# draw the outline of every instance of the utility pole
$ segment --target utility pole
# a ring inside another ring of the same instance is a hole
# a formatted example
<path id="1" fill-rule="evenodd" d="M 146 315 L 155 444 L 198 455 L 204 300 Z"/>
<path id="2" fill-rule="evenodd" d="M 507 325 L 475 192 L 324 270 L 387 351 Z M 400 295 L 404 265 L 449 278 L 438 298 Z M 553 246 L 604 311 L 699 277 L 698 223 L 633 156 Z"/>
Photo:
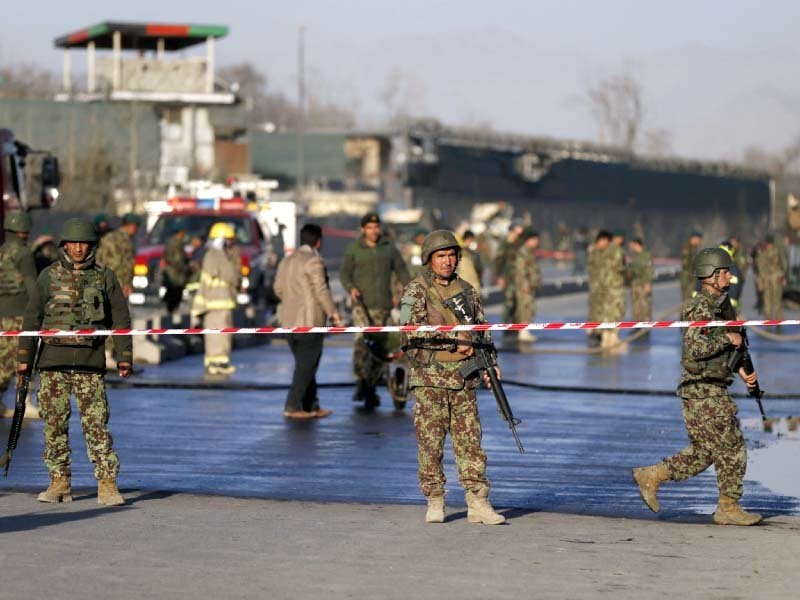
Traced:
<path id="1" fill-rule="evenodd" d="M 296 201 L 301 200 L 304 183 L 304 146 L 305 124 L 305 93 L 304 70 L 304 41 L 305 25 L 300 25 L 298 32 L 298 78 L 297 82 L 298 88 L 298 119 L 296 149 Z"/>

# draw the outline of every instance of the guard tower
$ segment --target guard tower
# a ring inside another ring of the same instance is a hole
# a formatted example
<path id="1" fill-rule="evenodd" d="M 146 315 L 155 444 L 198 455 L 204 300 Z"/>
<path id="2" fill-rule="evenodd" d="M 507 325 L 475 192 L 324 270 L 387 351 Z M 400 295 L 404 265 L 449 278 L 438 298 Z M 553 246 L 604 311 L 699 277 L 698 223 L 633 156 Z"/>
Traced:
<path id="1" fill-rule="evenodd" d="M 232 139 L 231 124 L 237 122 L 236 96 L 225 83 L 215 79 L 215 42 L 228 34 L 228 26 L 117 22 L 108 21 L 56 38 L 55 47 L 64 49 L 63 89 L 55 98 L 62 101 L 130 103 L 136 107 L 149 106 L 155 110 L 161 125 L 160 164 L 159 181 L 164 184 L 183 184 L 187 179 L 212 175 L 215 167 L 215 141 L 219 134 L 226 139 Z M 86 88 L 73 82 L 72 49 L 84 49 L 86 53 Z M 205 44 L 205 52 L 191 54 L 189 49 L 195 49 Z M 215 131 L 215 121 L 224 123 L 224 130 Z"/>

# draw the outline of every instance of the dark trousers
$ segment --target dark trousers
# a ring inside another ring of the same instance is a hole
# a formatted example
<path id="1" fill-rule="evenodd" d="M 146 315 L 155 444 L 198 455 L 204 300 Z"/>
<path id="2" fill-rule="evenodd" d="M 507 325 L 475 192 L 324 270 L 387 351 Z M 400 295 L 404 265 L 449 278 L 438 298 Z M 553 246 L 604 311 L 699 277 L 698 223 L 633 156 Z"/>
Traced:
<path id="1" fill-rule="evenodd" d="M 312 412 L 319 408 L 317 393 L 316 373 L 320 362 L 323 346 L 324 334 L 288 334 L 288 344 L 294 356 L 295 364 L 292 380 L 285 406 L 285 411 L 292 412 L 302 410 Z"/>

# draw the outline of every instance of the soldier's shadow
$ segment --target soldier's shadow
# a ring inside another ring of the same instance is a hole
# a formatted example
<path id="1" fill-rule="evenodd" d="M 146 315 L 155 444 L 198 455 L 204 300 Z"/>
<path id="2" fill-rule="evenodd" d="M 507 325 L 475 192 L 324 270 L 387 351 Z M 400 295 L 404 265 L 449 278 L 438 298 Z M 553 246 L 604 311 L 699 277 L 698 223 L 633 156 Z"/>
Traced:
<path id="1" fill-rule="evenodd" d="M 505 509 L 496 509 L 498 513 L 504 516 L 508 521 L 512 521 L 515 519 L 524 517 L 530 514 L 541 512 L 541 509 L 517 508 L 509 508 Z M 462 510 L 460 511 L 448 514 L 445 518 L 445 523 L 453 522 L 462 520 L 466 521 L 467 515 L 467 510 Z"/>
<path id="2" fill-rule="evenodd" d="M 43 528 L 110 515 L 144 501 L 164 499 L 174 494 L 172 492 L 154 491 L 131 498 L 126 501 L 126 505 L 118 507 L 109 507 L 99 506 L 89 509 L 75 511 L 71 510 L 61 511 L 33 512 L 6 516 L 0 519 L 0 534 L 17 532 L 32 531 Z M 75 501 L 82 501 L 97 497 L 93 494 L 75 495 Z M 59 507 L 71 508 L 75 504 L 58 504 L 40 505 L 52 508 Z"/>

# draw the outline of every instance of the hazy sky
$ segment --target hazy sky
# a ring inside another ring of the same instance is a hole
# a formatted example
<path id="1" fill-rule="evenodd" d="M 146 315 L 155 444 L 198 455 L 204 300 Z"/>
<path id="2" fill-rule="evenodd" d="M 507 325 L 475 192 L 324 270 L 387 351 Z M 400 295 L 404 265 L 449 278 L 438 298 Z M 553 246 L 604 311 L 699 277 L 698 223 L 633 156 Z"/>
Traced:
<path id="1" fill-rule="evenodd" d="M 402 74 L 412 108 L 454 125 L 488 123 L 505 131 L 593 140 L 597 132 L 581 99 L 587 84 L 628 64 L 645 88 L 647 128 L 669 131 L 676 153 L 734 158 L 750 143 L 777 150 L 800 133 L 800 83 L 795 82 L 799 55 L 795 47 L 800 3 L 788 1 L 625 1 L 443 0 L 365 1 L 361 0 L 269 2 L 230 0 L 218 4 L 184 0 L 123 2 L 89 0 L 70 2 L 43 0 L 5 12 L 0 61 L 32 61 L 60 71 L 62 56 L 52 45 L 55 37 L 106 20 L 124 20 L 222 24 L 230 26 L 230 36 L 217 44 L 218 65 L 250 60 L 266 71 L 272 88 L 295 93 L 297 26 L 306 26 L 306 60 L 311 92 L 352 104 L 368 121 L 376 122 L 386 108 L 378 98 L 390 72 Z M 73 63 L 81 65 L 84 57 L 76 56 Z"/>

